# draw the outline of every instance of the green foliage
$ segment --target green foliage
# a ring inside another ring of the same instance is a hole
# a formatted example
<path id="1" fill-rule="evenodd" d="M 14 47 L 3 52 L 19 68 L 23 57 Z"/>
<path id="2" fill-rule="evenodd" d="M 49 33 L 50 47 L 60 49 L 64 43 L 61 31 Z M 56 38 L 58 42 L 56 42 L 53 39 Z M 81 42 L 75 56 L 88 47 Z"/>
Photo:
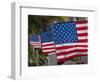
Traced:
<path id="1" fill-rule="evenodd" d="M 29 45 L 28 51 L 29 49 L 28 54 L 28 62 L 29 66 L 36 66 L 36 62 L 37 58 L 36 50 L 34 49 Z M 39 54 L 38 65 L 40 66 L 41 65 L 45 65 L 45 60 L 47 56 L 48 55 L 42 54 L 41 55 L 41 50 L 38 49 Z"/>

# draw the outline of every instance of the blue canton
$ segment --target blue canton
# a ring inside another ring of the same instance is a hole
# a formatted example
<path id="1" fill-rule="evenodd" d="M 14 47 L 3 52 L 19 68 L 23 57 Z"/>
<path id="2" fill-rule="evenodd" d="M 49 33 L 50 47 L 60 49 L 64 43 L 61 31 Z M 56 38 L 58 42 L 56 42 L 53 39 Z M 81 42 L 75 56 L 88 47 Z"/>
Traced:
<path id="1" fill-rule="evenodd" d="M 32 35 L 31 40 L 31 41 L 35 42 L 39 42 L 40 40 L 40 36 L 38 35 Z"/>
<path id="2" fill-rule="evenodd" d="M 42 32 L 41 35 L 41 42 L 44 43 L 53 41 L 53 37 L 51 29 L 50 31 Z"/>
<path id="3" fill-rule="evenodd" d="M 54 40 L 55 44 L 69 43 L 77 43 L 78 42 L 78 38 L 77 33 L 76 26 L 75 22 L 65 22 L 61 23 L 57 23 L 53 26 Z"/>

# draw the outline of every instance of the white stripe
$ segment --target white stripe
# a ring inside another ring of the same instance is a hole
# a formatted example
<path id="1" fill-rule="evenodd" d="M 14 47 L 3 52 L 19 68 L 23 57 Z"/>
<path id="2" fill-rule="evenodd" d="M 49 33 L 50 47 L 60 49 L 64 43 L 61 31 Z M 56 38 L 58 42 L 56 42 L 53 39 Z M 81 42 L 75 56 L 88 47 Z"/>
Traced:
<path id="1" fill-rule="evenodd" d="M 42 46 L 40 45 L 31 45 L 34 46 Z"/>
<path id="2" fill-rule="evenodd" d="M 40 45 L 42 44 L 38 44 L 32 43 L 32 45 Z"/>
<path id="3" fill-rule="evenodd" d="M 88 26 L 88 24 L 84 23 L 86 24 L 76 24 L 76 27 L 81 27 Z"/>
<path id="4" fill-rule="evenodd" d="M 61 59 L 67 57 L 64 55 L 59 55 L 61 56 L 57 56 L 57 59 Z"/>
<path id="5" fill-rule="evenodd" d="M 45 46 L 43 47 L 42 45 L 42 49 L 47 48 L 54 48 L 54 45 L 50 46 Z"/>
<path id="6" fill-rule="evenodd" d="M 89 54 L 86 52 L 82 53 L 84 52 L 75 52 L 67 55 L 63 55 L 57 56 L 57 59 L 61 59 L 67 57 L 73 56 L 77 54 L 77 55 L 80 54 L 84 55 L 85 54 Z"/>
<path id="7" fill-rule="evenodd" d="M 81 36 L 83 37 L 78 37 L 79 40 L 84 39 L 88 39 L 88 36 Z"/>
<path id="8" fill-rule="evenodd" d="M 55 49 L 50 49 L 46 50 L 43 50 L 43 52 L 46 52 L 55 51 Z"/>
<path id="9" fill-rule="evenodd" d="M 68 57 L 78 54 L 83 54 L 81 55 L 88 54 L 87 52 L 74 52 L 76 53 L 72 53 L 68 55 L 65 56 Z"/>
<path id="10" fill-rule="evenodd" d="M 33 46 L 41 46 L 41 44 L 30 44 Z"/>
<path id="11" fill-rule="evenodd" d="M 80 33 L 88 33 L 88 31 L 86 30 L 77 30 L 78 35 Z"/>
<path id="12" fill-rule="evenodd" d="M 55 45 L 49 46 L 45 46 L 43 47 L 42 45 L 42 48 L 50 48 L 59 47 L 66 46 L 79 45 L 88 45 L 88 43 L 64 43 L 66 44 L 61 44 L 57 45 L 53 46 Z M 84 36 L 83 38 L 85 38 Z M 82 38 L 81 37 L 81 39 L 82 39 Z"/>
<path id="13" fill-rule="evenodd" d="M 56 50 L 56 53 L 67 52 L 77 49 L 89 49 L 86 47 L 74 47 L 76 48 L 72 48 L 60 50 Z"/>
<path id="14" fill-rule="evenodd" d="M 67 46 L 78 45 L 87 45 L 87 43 L 65 43 L 63 44 L 55 45 L 56 47 Z"/>
<path id="15" fill-rule="evenodd" d="M 42 45 L 53 44 L 55 43 L 53 42 L 49 42 L 45 43 L 42 43 Z"/>

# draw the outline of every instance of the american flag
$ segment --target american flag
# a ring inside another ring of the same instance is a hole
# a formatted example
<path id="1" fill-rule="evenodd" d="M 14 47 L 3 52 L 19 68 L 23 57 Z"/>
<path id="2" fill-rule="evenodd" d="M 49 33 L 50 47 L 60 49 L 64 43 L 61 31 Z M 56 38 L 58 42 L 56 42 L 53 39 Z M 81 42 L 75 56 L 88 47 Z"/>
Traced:
<path id="1" fill-rule="evenodd" d="M 55 53 L 55 47 L 53 37 L 52 30 L 48 30 L 50 31 L 43 32 L 42 31 L 41 36 L 42 48 L 42 52 L 45 54 L 49 54 L 47 55 Z"/>
<path id="2" fill-rule="evenodd" d="M 88 47 L 87 43 L 88 41 L 87 35 L 88 36 L 87 28 L 88 30 L 87 21 L 79 21 L 77 22 L 70 22 L 56 23 L 53 27 L 53 34 L 55 46 L 56 50 L 55 49 L 56 53 L 58 62 L 64 61 L 74 57 L 81 56 L 87 56 L 88 49 L 87 49 Z"/>
<path id="3" fill-rule="evenodd" d="M 39 35 L 33 35 L 30 42 L 33 47 L 36 48 L 42 48 L 42 52 L 49 55 L 50 54 L 56 54 L 57 56 L 58 63 L 59 62 L 65 61 L 71 58 L 73 58 L 79 56 L 86 56 L 88 55 L 87 51 L 88 53 L 88 44 L 87 46 L 88 40 L 88 34 L 87 29 L 88 31 L 88 24 L 87 26 L 88 22 L 86 21 L 79 21 L 77 22 L 66 22 L 56 23 L 51 26 L 48 31 L 44 32 L 43 32 Z"/>
<path id="4" fill-rule="evenodd" d="M 30 44 L 33 46 L 31 47 L 37 48 L 41 48 L 41 39 L 40 35 L 32 35 L 31 39 L 30 40 Z"/>

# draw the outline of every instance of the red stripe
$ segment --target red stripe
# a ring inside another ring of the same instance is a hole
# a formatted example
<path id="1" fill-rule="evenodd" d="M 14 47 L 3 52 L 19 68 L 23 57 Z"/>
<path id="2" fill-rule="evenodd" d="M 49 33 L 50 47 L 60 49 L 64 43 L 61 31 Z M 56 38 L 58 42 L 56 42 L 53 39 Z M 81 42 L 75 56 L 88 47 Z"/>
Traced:
<path id="1" fill-rule="evenodd" d="M 76 45 L 76 47 L 88 47 L 88 45 Z"/>
<path id="2" fill-rule="evenodd" d="M 63 62 L 67 59 L 65 58 L 61 58 L 63 59 L 57 59 L 58 62 Z"/>
<path id="3" fill-rule="evenodd" d="M 83 43 L 84 42 L 88 42 L 88 39 L 82 39 L 77 42 L 79 42 Z"/>
<path id="4" fill-rule="evenodd" d="M 86 45 L 75 45 L 73 46 L 66 46 L 56 47 L 56 50 L 68 49 L 70 48 L 79 47 L 89 47 Z M 81 42 L 81 41 L 80 40 L 80 42 Z"/>
<path id="5" fill-rule="evenodd" d="M 62 46 L 60 47 L 56 47 L 56 50 L 67 49 L 72 48 L 77 46 Z"/>
<path id="6" fill-rule="evenodd" d="M 82 27 L 77 27 L 76 30 L 88 30 L 88 27 L 86 26 Z"/>
<path id="7" fill-rule="evenodd" d="M 56 49 L 54 47 L 52 48 L 43 48 L 41 49 L 45 50 Z"/>
<path id="8" fill-rule="evenodd" d="M 88 52 L 88 49 L 77 49 L 77 52 Z"/>
<path id="9" fill-rule="evenodd" d="M 76 24 L 84 24 L 89 22 L 85 20 L 86 21 L 77 21 Z"/>
<path id="10" fill-rule="evenodd" d="M 88 36 L 88 33 L 80 33 L 79 32 L 78 37 L 84 36 Z"/>
<path id="11" fill-rule="evenodd" d="M 57 55 L 58 56 L 68 54 L 76 52 L 76 50 L 71 50 L 73 51 L 65 52 L 56 53 Z"/>
<path id="12" fill-rule="evenodd" d="M 57 56 L 68 54 L 70 54 L 76 52 L 88 52 L 88 50 L 86 49 L 76 49 L 74 50 L 73 50 L 66 52 L 67 51 L 63 52 L 57 53 L 56 52 Z"/>
<path id="13" fill-rule="evenodd" d="M 59 63 L 60 62 L 67 61 L 68 60 L 76 57 L 83 56 L 87 56 L 87 54 L 81 55 L 83 54 L 76 54 L 76 55 L 64 58 L 60 59 L 57 59 Z"/>

